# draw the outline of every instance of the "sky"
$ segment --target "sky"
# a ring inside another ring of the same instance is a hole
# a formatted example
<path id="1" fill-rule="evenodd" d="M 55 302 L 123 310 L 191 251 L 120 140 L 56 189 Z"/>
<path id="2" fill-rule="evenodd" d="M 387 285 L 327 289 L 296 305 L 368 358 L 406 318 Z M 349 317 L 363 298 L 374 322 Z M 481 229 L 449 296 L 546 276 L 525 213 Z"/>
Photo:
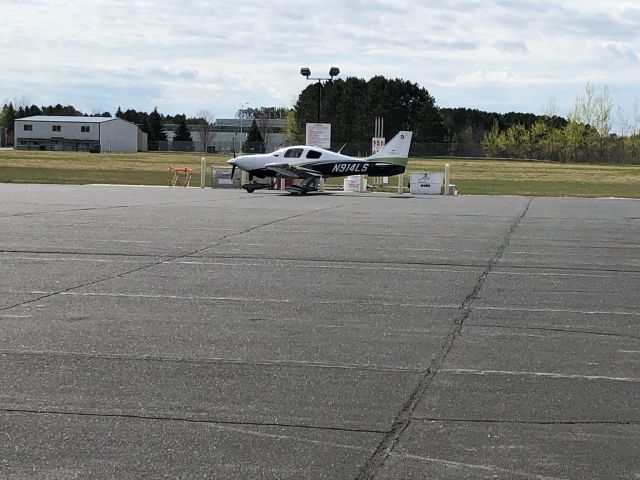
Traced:
<path id="1" fill-rule="evenodd" d="M 636 0 L 482 0 L 414 1 L 402 0 L 242 1 L 211 0 L 0 0 L 0 101 L 38 105 L 69 104 L 86 113 L 134 109 L 150 112 L 156 105 L 161 113 L 193 115 L 206 109 L 218 118 L 232 118 L 241 107 L 292 106 L 309 81 L 299 73 L 301 67 L 310 67 L 313 76 L 328 76 L 329 67 L 338 66 L 341 78 L 354 77 L 368 79 L 376 75 L 407 80 L 427 89 L 440 107 L 464 107 L 499 112 L 555 113 L 564 117 L 589 81 L 599 91 L 606 87 L 617 106 L 629 113 L 640 97 L 640 3 Z"/>

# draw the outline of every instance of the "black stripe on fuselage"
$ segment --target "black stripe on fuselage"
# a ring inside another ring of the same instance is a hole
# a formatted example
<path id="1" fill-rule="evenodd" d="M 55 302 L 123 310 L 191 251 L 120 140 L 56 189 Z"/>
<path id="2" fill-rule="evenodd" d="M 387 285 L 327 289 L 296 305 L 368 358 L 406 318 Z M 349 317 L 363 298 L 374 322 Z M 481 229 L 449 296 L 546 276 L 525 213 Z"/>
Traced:
<path id="1" fill-rule="evenodd" d="M 340 177 L 354 175 L 385 176 L 390 176 L 405 173 L 405 166 L 383 162 L 378 163 L 373 161 L 369 162 L 345 161 L 336 161 L 334 162 L 312 163 L 307 163 L 303 165 L 298 165 L 299 168 L 303 168 L 309 171 L 316 172 L 324 177 Z M 267 168 L 248 171 L 250 174 L 258 178 L 275 177 L 278 173 Z M 297 176 L 303 177 L 314 176 L 311 174 L 305 175 L 301 170 Z"/>
<path id="2" fill-rule="evenodd" d="M 391 176 L 405 172 L 405 166 L 387 163 L 353 161 L 336 161 L 330 162 L 304 165 L 307 168 L 316 171 L 326 177 L 335 177 L 353 175 L 386 176 Z"/>

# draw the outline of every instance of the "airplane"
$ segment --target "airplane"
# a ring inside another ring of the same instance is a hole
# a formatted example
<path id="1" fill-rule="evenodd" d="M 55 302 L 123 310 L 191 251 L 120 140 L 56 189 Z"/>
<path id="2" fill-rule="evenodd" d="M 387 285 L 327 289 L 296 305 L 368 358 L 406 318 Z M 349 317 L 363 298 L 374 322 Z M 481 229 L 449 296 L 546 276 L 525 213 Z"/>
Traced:
<path id="1" fill-rule="evenodd" d="M 253 177 L 261 178 L 278 176 L 290 178 L 300 178 L 304 179 L 300 185 L 291 185 L 285 188 L 289 193 L 303 195 L 310 191 L 317 191 L 317 184 L 320 178 L 336 177 L 363 174 L 371 176 L 391 176 L 405 172 L 412 135 L 412 131 L 400 131 L 378 152 L 365 158 L 347 156 L 340 153 L 316 147 L 306 145 L 285 147 L 268 154 L 241 155 L 226 162 L 232 166 L 232 179 L 236 168 L 246 171 Z M 249 183 L 242 186 L 250 193 L 259 188 L 265 188 L 258 183 Z"/>

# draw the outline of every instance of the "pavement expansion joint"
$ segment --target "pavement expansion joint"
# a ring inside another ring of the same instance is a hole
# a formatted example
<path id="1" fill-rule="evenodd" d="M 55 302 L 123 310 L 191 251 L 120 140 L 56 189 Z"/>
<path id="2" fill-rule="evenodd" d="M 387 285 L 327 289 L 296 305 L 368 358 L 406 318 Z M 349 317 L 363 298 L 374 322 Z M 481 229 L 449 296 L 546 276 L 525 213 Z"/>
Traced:
<path id="1" fill-rule="evenodd" d="M 551 332 L 575 334 L 605 336 L 636 340 L 640 340 L 640 335 L 623 334 L 606 332 L 589 330 L 583 330 L 562 328 L 542 327 L 536 327 L 513 325 L 502 325 L 490 324 L 474 323 L 471 325 L 467 325 L 467 328 L 494 328 L 530 331 L 538 331 Z"/>
<path id="2" fill-rule="evenodd" d="M 259 228 L 308 214 L 307 212 L 297 214 L 264 223 L 260 225 L 251 227 L 241 232 L 227 235 L 216 241 L 214 245 L 209 245 L 187 253 L 173 256 L 168 256 L 164 259 L 132 269 L 117 273 L 113 275 L 70 287 L 35 298 L 4 307 L 0 307 L 0 312 L 13 308 L 22 306 L 36 302 L 43 299 L 69 292 L 92 285 L 94 285 L 117 278 L 122 278 L 127 275 L 176 260 L 205 251 L 206 250 L 218 246 L 228 238 L 255 230 Z M 334 206 L 321 209 L 315 211 L 325 211 L 341 207 L 339 206 Z M 97 208 L 81 209 L 82 210 L 94 210 Z M 104 207 L 107 208 L 117 208 L 115 207 Z"/>
<path id="3" fill-rule="evenodd" d="M 640 378 L 636 377 L 616 377 L 601 375 L 567 374 L 556 372 L 543 372 L 521 371 L 499 370 L 486 370 L 474 369 L 452 368 L 450 369 L 442 369 L 441 372 L 457 375 L 485 375 L 508 376 L 535 377 L 540 377 L 557 379 L 578 380 L 586 380 L 593 381 L 598 380 L 615 382 L 636 383 L 640 383 Z"/>
<path id="4" fill-rule="evenodd" d="M 488 465 L 468 463 L 439 458 L 430 457 L 412 454 L 405 452 L 394 452 L 390 455 L 395 458 L 408 459 L 437 464 L 456 469 L 460 468 L 474 470 L 479 470 L 493 473 L 492 478 L 498 478 L 497 473 L 502 474 L 501 478 L 511 478 L 513 479 L 520 478 L 540 480 L 564 480 L 564 477 L 558 477 L 544 476 L 520 470 L 508 469 L 497 467 L 492 465 Z"/>
<path id="5" fill-rule="evenodd" d="M 315 430 L 343 432 L 385 434 L 385 431 L 370 429 L 362 429 L 331 426 L 286 423 L 278 422 L 250 422 L 195 418 L 188 416 L 175 416 L 149 415 L 133 413 L 108 413 L 96 411 L 90 412 L 50 409 L 0 408 L 0 412 L 4 414 L 23 414 L 68 416 L 85 417 L 108 418 L 178 422 L 205 424 L 219 426 L 239 426 L 262 427 L 276 427 L 296 429 Z"/>
<path id="6" fill-rule="evenodd" d="M 483 424 L 502 424 L 551 426 L 558 425 L 640 425 L 640 420 L 561 420 L 538 421 L 534 420 L 518 420 L 496 419 L 457 418 L 433 417 L 412 417 L 412 421 L 429 422 Z"/>
<path id="7" fill-rule="evenodd" d="M 516 306 L 512 307 L 475 306 L 474 305 L 473 310 L 480 311 L 490 311 L 513 312 L 542 313 L 566 313 L 573 314 L 596 315 L 610 315 L 633 316 L 640 316 L 640 312 L 634 311 L 604 310 L 583 310 L 571 309 L 549 308 L 528 308 Z"/>
<path id="8" fill-rule="evenodd" d="M 508 246 L 517 227 L 526 215 L 533 201 L 533 197 L 530 197 L 522 211 L 513 221 L 497 250 L 478 279 L 471 293 L 465 297 L 460 306 L 460 311 L 464 313 L 460 318 L 456 318 L 453 323 L 453 327 L 447 336 L 440 350 L 440 354 L 433 359 L 431 365 L 425 370 L 394 421 L 392 427 L 382 440 L 375 451 L 360 470 L 357 480 L 373 479 L 382 469 L 387 459 L 394 450 L 404 432 L 410 423 L 412 415 L 432 381 L 442 368 L 449 353 L 452 349 L 457 339 L 461 334 L 464 323 L 470 315 L 472 310 L 472 305 L 492 269 L 499 260 Z"/>
<path id="9" fill-rule="evenodd" d="M 336 364 L 287 360 L 256 360 L 221 358 L 205 358 L 144 355 L 139 356 L 77 352 L 52 351 L 44 350 L 40 351 L 28 350 L 0 350 L 0 356 L 20 356 L 24 357 L 35 356 L 44 356 L 52 358 L 66 358 L 108 360 L 120 360 L 146 362 L 184 363 L 205 365 L 210 364 L 241 365 L 279 368 L 283 367 L 307 369 L 347 370 L 385 372 L 418 373 L 423 370 L 416 368 L 370 364 Z"/>

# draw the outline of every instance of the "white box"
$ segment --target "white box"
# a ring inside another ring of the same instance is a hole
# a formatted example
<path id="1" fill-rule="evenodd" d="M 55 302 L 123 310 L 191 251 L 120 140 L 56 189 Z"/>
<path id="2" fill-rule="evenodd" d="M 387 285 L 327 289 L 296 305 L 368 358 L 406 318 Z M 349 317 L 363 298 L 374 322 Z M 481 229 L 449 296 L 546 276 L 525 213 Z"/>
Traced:
<path id="1" fill-rule="evenodd" d="M 440 195 L 443 183 L 443 173 L 423 172 L 419 172 L 417 173 L 411 173 L 410 178 L 410 194 Z"/>
<path id="2" fill-rule="evenodd" d="M 367 180 L 364 176 L 360 175 L 354 175 L 346 177 L 343 181 L 343 192 L 353 192 L 357 193 L 366 192 Z"/>

